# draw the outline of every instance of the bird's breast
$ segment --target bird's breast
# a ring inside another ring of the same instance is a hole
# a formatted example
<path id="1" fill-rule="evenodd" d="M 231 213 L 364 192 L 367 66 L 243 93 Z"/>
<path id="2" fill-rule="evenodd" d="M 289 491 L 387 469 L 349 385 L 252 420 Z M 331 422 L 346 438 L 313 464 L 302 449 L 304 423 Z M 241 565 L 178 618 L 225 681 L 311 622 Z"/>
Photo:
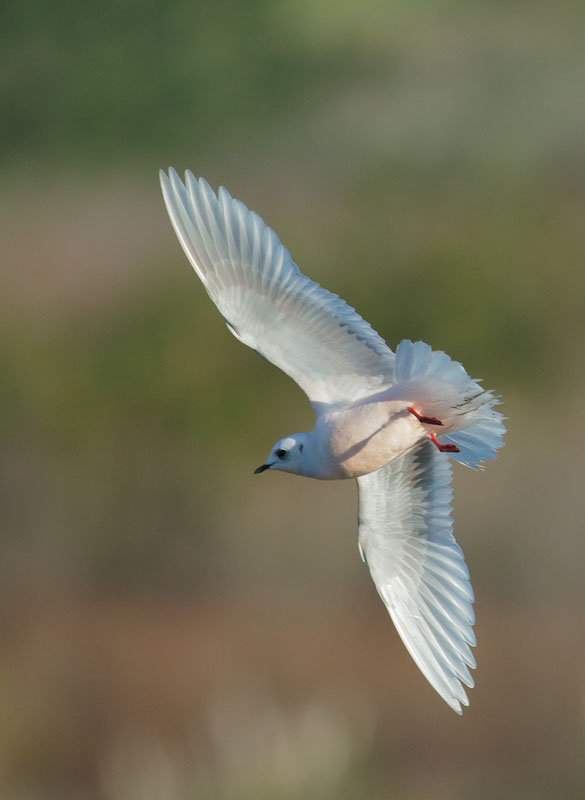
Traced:
<path id="1" fill-rule="evenodd" d="M 408 412 L 403 401 L 386 401 L 375 403 L 369 403 L 339 411 L 328 420 L 328 432 L 326 447 L 329 451 L 327 460 L 338 474 L 334 477 L 357 477 L 373 472 L 404 453 L 425 436 L 424 428 L 413 415 Z"/>

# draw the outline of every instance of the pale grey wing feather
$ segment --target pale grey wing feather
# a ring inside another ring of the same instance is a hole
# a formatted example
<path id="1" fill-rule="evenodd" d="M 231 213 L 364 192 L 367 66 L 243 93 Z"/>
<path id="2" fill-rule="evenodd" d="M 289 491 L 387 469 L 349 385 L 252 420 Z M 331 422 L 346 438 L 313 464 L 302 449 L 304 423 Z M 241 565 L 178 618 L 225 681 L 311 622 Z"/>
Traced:
<path id="1" fill-rule="evenodd" d="M 300 385 L 314 405 L 353 401 L 391 384 L 394 355 L 378 334 L 349 305 L 302 274 L 276 235 L 256 213 L 250 211 L 221 186 L 217 197 L 204 179 L 197 180 L 189 171 L 185 175 L 185 185 L 171 168 L 168 175 L 160 173 L 163 194 L 172 225 L 187 256 L 233 334 L 284 371 Z"/>
<path id="2" fill-rule="evenodd" d="M 454 710 L 461 714 L 461 704 L 469 705 L 462 683 L 471 688 L 474 682 L 468 668 L 475 668 L 475 661 L 469 646 L 475 646 L 474 632 L 473 593 L 463 554 L 452 533 L 451 504 L 451 466 L 447 456 L 439 452 L 431 442 L 425 441 L 414 449 L 377 471 L 357 479 L 359 495 L 359 544 L 377 589 L 406 647 L 429 682 Z"/>

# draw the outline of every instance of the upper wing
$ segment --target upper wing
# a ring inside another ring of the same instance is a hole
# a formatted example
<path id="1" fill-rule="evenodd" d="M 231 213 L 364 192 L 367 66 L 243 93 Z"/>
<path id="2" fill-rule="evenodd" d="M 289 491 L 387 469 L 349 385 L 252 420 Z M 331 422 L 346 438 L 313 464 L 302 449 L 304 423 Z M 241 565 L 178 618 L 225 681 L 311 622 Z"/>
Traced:
<path id="1" fill-rule="evenodd" d="M 429 682 L 454 710 L 461 714 L 461 704 L 469 705 L 462 683 L 472 688 L 473 681 L 467 667 L 475 668 L 475 662 L 469 646 L 475 646 L 474 632 L 473 594 L 463 554 L 452 533 L 451 504 L 451 467 L 448 459 L 427 440 L 400 458 L 377 471 L 357 479 L 359 494 L 359 543 L 375 584 L 406 647 Z"/>
<path id="2" fill-rule="evenodd" d="M 187 170 L 184 185 L 171 167 L 168 177 L 162 170 L 160 175 L 163 194 L 172 225 L 187 256 L 233 334 L 283 370 L 299 384 L 313 404 L 354 401 L 391 383 L 394 355 L 377 333 L 345 302 L 302 274 L 274 233 L 261 219 L 221 187 L 217 197 L 204 179 L 197 179 Z"/>

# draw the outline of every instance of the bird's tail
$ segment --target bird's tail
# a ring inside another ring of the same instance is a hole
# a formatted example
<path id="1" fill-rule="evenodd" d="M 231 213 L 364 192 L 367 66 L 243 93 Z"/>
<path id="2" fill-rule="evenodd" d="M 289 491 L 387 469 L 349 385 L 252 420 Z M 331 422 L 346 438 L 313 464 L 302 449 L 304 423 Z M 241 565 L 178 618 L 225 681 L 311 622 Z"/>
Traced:
<path id="1" fill-rule="evenodd" d="M 502 446 L 505 429 L 502 414 L 494 408 L 500 401 L 497 396 L 481 387 L 478 382 L 470 378 L 463 366 L 441 351 L 434 351 L 427 343 L 404 340 L 398 346 L 395 359 L 393 396 L 408 401 L 419 414 L 439 420 L 443 425 L 429 425 L 441 444 L 454 445 L 458 450 L 449 454 L 458 462 L 476 469 L 481 469 L 481 462 L 495 458 L 497 449 Z"/>

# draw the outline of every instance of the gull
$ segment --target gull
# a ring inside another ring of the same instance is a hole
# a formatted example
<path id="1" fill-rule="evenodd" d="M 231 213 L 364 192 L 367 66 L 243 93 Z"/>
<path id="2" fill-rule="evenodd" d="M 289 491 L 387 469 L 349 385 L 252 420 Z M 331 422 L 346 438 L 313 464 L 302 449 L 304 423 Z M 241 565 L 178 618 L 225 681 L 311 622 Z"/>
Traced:
<path id="1" fill-rule="evenodd" d="M 394 353 L 368 323 L 344 301 L 301 273 L 271 227 L 221 186 L 216 194 L 205 180 L 186 171 L 184 184 L 174 169 L 159 174 L 168 215 L 183 250 L 233 335 L 288 374 L 305 392 L 316 414 L 312 432 L 289 435 L 277 442 L 255 474 L 275 470 L 323 480 L 356 478 L 358 489 L 358 541 L 360 554 L 405 646 L 428 681 L 451 708 L 460 714 L 469 701 L 463 686 L 474 686 L 469 669 L 475 667 L 473 593 L 463 554 L 453 535 L 450 458 L 474 469 L 495 456 L 505 433 L 503 417 L 494 407 L 500 400 L 470 377 L 460 363 L 420 341 L 401 340 Z"/>

